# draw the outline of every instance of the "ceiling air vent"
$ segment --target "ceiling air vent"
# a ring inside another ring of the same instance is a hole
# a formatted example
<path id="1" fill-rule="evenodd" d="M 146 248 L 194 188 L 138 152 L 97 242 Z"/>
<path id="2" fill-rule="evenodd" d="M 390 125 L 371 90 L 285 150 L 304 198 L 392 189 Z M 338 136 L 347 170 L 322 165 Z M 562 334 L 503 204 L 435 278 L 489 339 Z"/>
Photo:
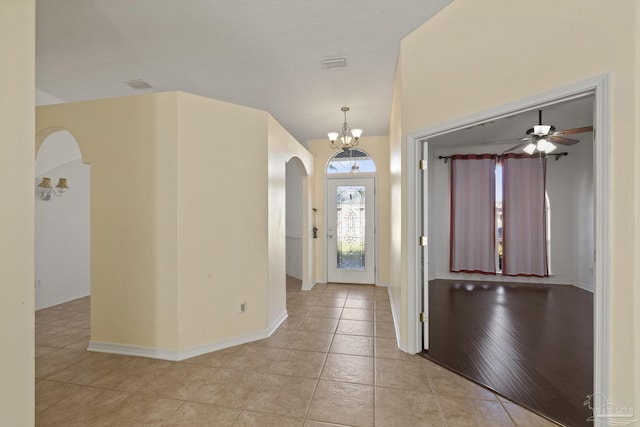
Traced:
<path id="1" fill-rule="evenodd" d="M 347 67 L 346 57 L 339 57 L 337 58 L 327 58 L 322 60 L 324 70 L 334 70 L 343 69 Z"/>
<path id="2" fill-rule="evenodd" d="M 132 88 L 136 90 L 148 89 L 152 87 L 148 84 L 148 83 L 141 79 L 138 79 L 134 80 L 126 81 L 125 83 Z"/>

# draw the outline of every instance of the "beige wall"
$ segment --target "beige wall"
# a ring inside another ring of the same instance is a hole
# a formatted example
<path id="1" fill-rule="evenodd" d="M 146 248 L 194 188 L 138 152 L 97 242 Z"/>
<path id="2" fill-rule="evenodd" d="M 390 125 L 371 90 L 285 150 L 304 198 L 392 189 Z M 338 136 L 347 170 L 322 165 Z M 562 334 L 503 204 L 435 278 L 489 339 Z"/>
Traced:
<path id="1" fill-rule="evenodd" d="M 263 331 L 271 326 L 286 313 L 285 258 L 285 162 L 294 155 L 304 159 L 308 168 L 312 168 L 310 154 L 296 141 L 267 112 L 184 93 L 179 93 L 178 150 L 178 253 L 180 349 L 185 350 L 208 343 L 214 343 Z M 240 312 L 240 303 L 246 303 L 247 311 Z"/>
<path id="2" fill-rule="evenodd" d="M 406 244 L 403 244 L 404 228 L 406 224 L 403 220 L 404 209 L 402 204 L 404 199 L 403 192 L 406 192 L 402 179 L 403 152 L 402 147 L 402 91 L 400 67 L 401 62 L 399 58 L 394 88 L 390 120 L 389 150 L 390 180 L 390 204 L 395 208 L 390 212 L 389 225 L 390 234 L 389 257 L 390 269 L 389 280 L 390 300 L 395 315 L 396 329 L 400 332 L 398 339 L 400 343 L 407 343 L 407 316 L 402 314 L 407 313 L 406 283 L 403 279 L 406 275 L 407 270 L 406 255 Z M 405 286 L 401 286 L 404 282 Z"/>
<path id="3" fill-rule="evenodd" d="M 266 112 L 180 92 L 173 92 L 37 107 L 37 146 L 55 129 L 65 128 L 76 138 L 85 162 L 91 163 L 91 225 L 92 345 L 123 346 L 147 349 L 156 357 L 179 358 L 187 352 L 209 351 L 217 345 L 222 347 L 261 337 L 274 322 L 285 316 L 285 164 L 293 156 L 300 157 L 308 171 L 312 171 L 312 156 L 299 144 Z M 240 313 L 240 303 L 246 303 L 247 311 Z"/>
<path id="4" fill-rule="evenodd" d="M 396 97 L 401 96 L 400 104 L 394 103 L 395 114 L 402 112 L 400 137 L 392 123 L 392 157 L 405 154 L 406 145 L 403 141 L 407 134 L 602 74 L 612 73 L 612 168 L 610 201 L 611 221 L 611 293 L 611 340 L 612 398 L 625 405 L 640 408 L 640 378 L 637 365 L 640 336 L 635 315 L 639 300 L 637 286 L 640 281 L 636 267 L 640 245 L 638 229 L 639 180 L 637 170 L 639 154 L 638 93 L 638 1 L 624 0 L 615 2 L 574 0 L 561 2 L 546 0 L 531 2 L 457 0 L 405 39 L 401 45 L 399 83 L 396 87 Z M 539 29 L 529 24 L 533 18 L 551 11 L 552 20 Z M 402 164 L 402 180 L 393 180 L 392 194 L 405 188 L 406 165 Z M 393 231 L 402 226 L 402 239 L 406 241 L 404 213 L 394 218 Z M 404 265 L 404 254 L 395 245 L 391 262 Z M 391 278 L 404 291 L 408 282 L 403 272 Z M 406 206 L 407 196 L 403 193 L 401 206 Z M 403 324 L 402 339 L 406 340 L 406 325 Z"/>
<path id="5" fill-rule="evenodd" d="M 264 213 L 267 202 L 267 114 L 263 111 L 179 92 L 178 151 L 178 274 L 180 324 L 180 349 L 186 349 L 197 345 L 216 342 L 226 338 L 248 334 L 267 327 L 267 232 L 267 217 Z M 239 307 L 242 302 L 247 302 L 248 310 L 240 314 Z"/>
<path id="6" fill-rule="evenodd" d="M 177 308 L 177 208 L 176 204 L 177 110 L 176 93 L 166 93 L 37 107 L 37 146 L 55 128 L 67 129 L 75 138 L 81 150 L 84 162 L 91 164 L 91 285 L 92 289 L 91 328 L 92 341 L 168 349 L 178 349 Z"/>
<path id="7" fill-rule="evenodd" d="M 302 237 L 303 259 L 302 285 L 306 286 L 310 283 L 309 263 L 311 259 L 310 244 L 310 203 L 312 190 L 310 185 L 313 179 L 313 156 L 287 132 L 276 120 L 268 116 L 268 223 L 268 245 L 267 249 L 268 263 L 268 324 L 272 325 L 282 317 L 286 310 L 286 163 L 294 157 L 303 174 L 302 181 L 302 201 L 303 205 L 302 214 Z"/>
<path id="8" fill-rule="evenodd" d="M 378 203 L 378 285 L 385 285 L 389 283 L 389 247 L 390 237 L 389 226 L 391 211 L 389 197 L 389 139 L 385 136 L 361 137 L 358 147 L 368 153 L 373 159 L 377 167 L 378 185 L 377 193 Z M 308 141 L 308 148 L 314 158 L 315 179 L 313 184 L 314 192 L 313 207 L 317 209 L 316 216 L 316 222 L 319 229 L 318 239 L 314 239 L 314 248 L 315 282 L 326 282 L 326 267 L 325 263 L 326 253 L 325 241 L 326 235 L 325 208 L 326 176 L 326 170 L 329 159 L 337 152 L 331 148 L 328 138 Z"/>
<path id="9" fill-rule="evenodd" d="M 0 211 L 0 328 L 2 379 L 0 383 L 0 424 L 8 426 L 28 426 L 34 424 L 34 278 L 33 274 L 34 256 L 34 155 L 35 43 L 35 0 L 2 0 L 0 4 L 0 182 L 5 183 L 2 193 L 2 207 Z"/>

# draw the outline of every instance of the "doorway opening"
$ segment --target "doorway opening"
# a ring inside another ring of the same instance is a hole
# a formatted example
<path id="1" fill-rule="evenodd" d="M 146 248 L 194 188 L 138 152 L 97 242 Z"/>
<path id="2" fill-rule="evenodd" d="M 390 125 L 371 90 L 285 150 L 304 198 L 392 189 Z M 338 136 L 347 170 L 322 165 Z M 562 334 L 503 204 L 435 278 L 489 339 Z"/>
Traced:
<path id="1" fill-rule="evenodd" d="M 41 182 L 43 178 L 49 178 L 52 186 L 61 179 L 66 179 L 69 189 L 57 198 L 55 194 L 47 198 L 40 197 L 37 190 L 35 196 L 35 306 L 36 310 L 52 306 L 90 295 L 90 165 L 84 164 L 78 144 L 72 134 L 65 130 L 59 130 L 48 135 L 40 147 L 36 158 L 34 186 Z"/>
<path id="2" fill-rule="evenodd" d="M 304 167 L 296 158 L 292 158 L 286 164 L 286 275 L 302 281 L 303 261 L 303 208 L 303 177 L 305 174 Z"/>
<path id="3" fill-rule="evenodd" d="M 516 116 L 522 113 L 591 97 L 592 101 L 593 145 L 590 151 L 593 161 L 592 177 L 587 180 L 593 189 L 590 203 L 592 219 L 590 226 L 593 238 L 593 250 L 590 254 L 593 261 L 590 265 L 582 265 L 581 269 L 592 275 L 594 316 L 593 325 L 593 392 L 602 395 L 607 395 L 608 365 L 608 332 L 609 306 L 607 295 L 609 277 L 608 246 L 609 237 L 608 222 L 609 214 L 608 191 L 610 178 L 609 165 L 609 107 L 608 103 L 609 77 L 604 75 L 550 92 L 428 129 L 408 138 L 409 150 L 408 193 L 416 196 L 416 202 L 410 202 L 408 228 L 409 240 L 416 239 L 412 235 L 427 234 L 430 245 L 434 242 L 430 225 L 428 200 L 424 200 L 425 206 L 420 206 L 422 188 L 429 193 L 435 191 L 432 182 L 414 166 L 412 159 L 418 160 L 424 143 L 429 151 L 431 140 L 459 131 L 459 136 L 465 134 L 465 130 Z M 429 345 L 427 332 L 431 321 L 429 317 L 428 282 L 435 277 L 430 271 L 432 258 L 426 248 L 415 244 L 417 249 L 409 252 L 409 263 L 410 275 L 407 299 L 408 305 L 409 342 L 408 346 L 418 352 L 422 350 L 423 328 L 416 315 L 425 308 L 425 347 Z M 554 217 L 560 215 L 559 205 L 552 200 L 554 207 Z M 425 159 L 430 168 L 437 164 L 432 157 Z M 556 162 L 551 154 L 548 161 Z"/>
<path id="4" fill-rule="evenodd" d="M 283 251 L 281 255 L 282 263 L 282 271 L 288 283 L 290 278 L 294 280 L 289 284 L 300 283 L 301 290 L 310 290 L 314 284 L 312 275 L 313 267 L 313 240 L 310 231 L 312 226 L 311 183 L 309 174 L 311 170 L 311 158 L 304 155 L 293 154 L 287 156 L 283 165 L 284 191 L 282 195 L 283 208 L 283 215 L 280 227 L 282 231 Z M 280 284 L 272 284 L 278 287 L 278 294 L 280 291 Z"/>

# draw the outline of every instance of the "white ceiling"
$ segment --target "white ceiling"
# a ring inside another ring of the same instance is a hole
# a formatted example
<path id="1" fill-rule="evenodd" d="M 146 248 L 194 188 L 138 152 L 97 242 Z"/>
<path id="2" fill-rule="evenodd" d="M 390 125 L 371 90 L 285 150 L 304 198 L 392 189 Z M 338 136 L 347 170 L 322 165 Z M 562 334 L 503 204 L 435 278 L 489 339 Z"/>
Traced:
<path id="1" fill-rule="evenodd" d="M 328 131 L 338 130 L 343 120 L 342 106 L 349 106 L 348 122 L 354 127 L 364 128 L 365 135 L 387 135 L 392 93 L 400 40 L 448 4 L 449 0 L 152 0 L 37 0 L 36 87 L 66 102 L 154 92 L 179 90 L 266 110 L 271 113 L 300 143 L 310 139 L 325 138 Z M 323 71 L 321 59 L 347 56 L 347 70 Z M 153 88 L 137 92 L 123 82 L 141 78 Z"/>
<path id="2" fill-rule="evenodd" d="M 526 136 L 526 131 L 538 123 L 538 107 L 528 111 L 520 112 L 508 117 L 448 133 L 429 139 L 429 148 L 435 148 L 457 146 L 471 146 L 505 140 L 521 138 Z M 594 125 L 593 124 L 594 95 L 582 97 L 542 107 L 542 120 L 544 124 L 554 125 L 557 131 Z M 592 133 L 566 135 L 569 138 L 591 143 L 593 139 Z M 519 144 L 519 140 L 498 144 L 487 144 L 487 149 L 499 144 L 500 149 L 506 150 Z M 560 145 L 558 151 L 562 151 L 562 146 Z"/>

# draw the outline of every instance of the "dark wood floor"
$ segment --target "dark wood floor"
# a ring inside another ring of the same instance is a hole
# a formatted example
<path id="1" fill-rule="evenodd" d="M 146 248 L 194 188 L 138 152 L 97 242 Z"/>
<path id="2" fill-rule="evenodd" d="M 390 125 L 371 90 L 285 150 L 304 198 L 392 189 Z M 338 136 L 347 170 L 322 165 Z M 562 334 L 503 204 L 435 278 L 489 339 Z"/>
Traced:
<path id="1" fill-rule="evenodd" d="M 424 356 L 468 378 L 529 409 L 567 426 L 593 425 L 585 419 L 592 415 L 583 404 L 589 394 L 593 393 L 593 293 L 572 286 L 440 280 L 429 281 L 429 324 L 430 346 Z"/>

